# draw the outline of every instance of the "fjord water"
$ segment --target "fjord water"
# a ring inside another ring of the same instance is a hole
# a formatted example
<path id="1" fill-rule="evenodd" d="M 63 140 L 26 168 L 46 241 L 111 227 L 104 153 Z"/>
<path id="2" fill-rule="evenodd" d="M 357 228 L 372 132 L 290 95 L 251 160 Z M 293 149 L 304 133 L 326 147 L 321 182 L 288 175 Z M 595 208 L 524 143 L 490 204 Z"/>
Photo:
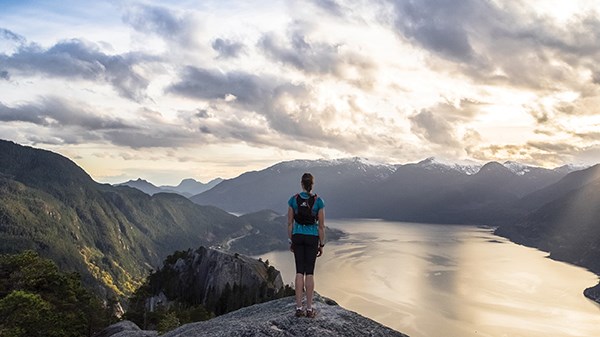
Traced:
<path id="1" fill-rule="evenodd" d="M 588 270 L 548 259 L 547 253 L 515 244 L 503 238 L 494 236 L 491 229 L 466 226 L 452 226 L 405 223 L 374 220 L 327 221 L 328 226 L 341 229 L 349 234 L 345 239 L 326 245 L 325 254 L 317 260 L 316 275 L 316 290 L 323 295 L 334 299 L 341 305 L 413 337 L 518 336 L 528 337 L 547 336 L 600 336 L 600 306 L 582 295 L 583 289 L 596 284 L 599 278 Z M 293 282 L 294 272 L 292 253 L 279 251 L 261 255 L 281 271 L 285 282 Z"/>

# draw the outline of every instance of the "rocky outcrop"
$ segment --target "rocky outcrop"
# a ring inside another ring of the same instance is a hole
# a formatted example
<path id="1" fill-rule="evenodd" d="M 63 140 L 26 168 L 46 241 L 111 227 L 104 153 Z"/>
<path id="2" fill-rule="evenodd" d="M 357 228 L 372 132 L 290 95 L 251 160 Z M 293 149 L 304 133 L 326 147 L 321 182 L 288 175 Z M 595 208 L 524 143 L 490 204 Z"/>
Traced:
<path id="1" fill-rule="evenodd" d="M 146 331 L 142 330 L 134 323 L 130 321 L 122 321 L 108 327 L 97 333 L 92 336 L 95 337 L 155 337 L 159 334 L 155 331 Z"/>
<path id="2" fill-rule="evenodd" d="M 218 315 L 247 306 L 276 298 L 284 287 L 280 272 L 266 263 L 243 255 L 231 253 L 224 251 L 201 247 L 195 251 L 179 252 L 167 258 L 164 266 L 150 277 L 150 288 L 154 297 L 149 299 L 148 303 L 160 302 L 162 303 L 175 301 L 192 305 L 201 304 L 208 310 Z"/>
<path id="3" fill-rule="evenodd" d="M 165 337 L 186 337 L 249 336 L 274 337 L 297 336 L 346 336 L 350 337 L 377 336 L 391 336 L 406 337 L 406 335 L 391 329 L 365 317 L 336 305 L 334 301 L 318 296 L 315 299 L 315 306 L 319 312 L 316 318 L 298 318 L 293 315 L 295 304 L 293 297 L 289 297 L 251 306 L 202 322 L 187 324 L 180 327 L 163 335 Z M 102 337 L 146 337 L 145 332 L 138 330 L 129 330 L 127 335 L 106 335 Z"/>

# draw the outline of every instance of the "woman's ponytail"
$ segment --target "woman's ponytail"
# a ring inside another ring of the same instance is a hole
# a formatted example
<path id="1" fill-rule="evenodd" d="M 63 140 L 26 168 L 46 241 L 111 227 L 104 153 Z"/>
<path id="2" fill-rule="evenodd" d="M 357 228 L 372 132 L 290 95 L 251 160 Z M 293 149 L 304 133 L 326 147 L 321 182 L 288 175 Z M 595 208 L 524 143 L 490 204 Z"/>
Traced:
<path id="1" fill-rule="evenodd" d="M 308 173 L 304 173 L 302 176 L 301 183 L 303 188 L 309 193 L 313 190 L 312 189 L 314 181 L 312 174 Z"/>

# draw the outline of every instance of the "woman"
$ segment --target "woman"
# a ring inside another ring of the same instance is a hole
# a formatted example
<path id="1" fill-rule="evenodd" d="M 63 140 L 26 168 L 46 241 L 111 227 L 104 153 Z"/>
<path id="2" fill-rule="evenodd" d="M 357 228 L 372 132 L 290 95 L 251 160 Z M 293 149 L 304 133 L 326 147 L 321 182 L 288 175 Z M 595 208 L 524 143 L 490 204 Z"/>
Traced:
<path id="1" fill-rule="evenodd" d="M 296 269 L 295 285 L 296 315 L 298 317 L 306 316 L 312 318 L 316 316 L 316 310 L 312 307 L 313 303 L 314 287 L 314 270 L 316 258 L 322 255 L 324 246 L 325 235 L 324 232 L 325 225 L 324 221 L 324 201 L 315 194 L 310 194 L 313 188 L 314 178 L 310 173 L 303 173 L 301 181 L 302 192 L 291 197 L 288 202 L 288 240 L 290 244 L 290 250 L 294 253 Z M 306 309 L 302 306 L 303 294 L 305 288 L 306 290 Z"/>

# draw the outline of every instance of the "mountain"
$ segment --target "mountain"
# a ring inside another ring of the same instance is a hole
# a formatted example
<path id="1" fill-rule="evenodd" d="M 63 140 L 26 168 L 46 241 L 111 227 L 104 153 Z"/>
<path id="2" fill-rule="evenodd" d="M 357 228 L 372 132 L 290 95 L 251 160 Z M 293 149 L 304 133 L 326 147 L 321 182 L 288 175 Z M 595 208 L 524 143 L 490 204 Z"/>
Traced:
<path id="1" fill-rule="evenodd" d="M 380 218 L 392 220 L 420 222 L 476 224 L 491 224 L 496 225 L 511 222 L 528 213 L 531 209 L 521 206 L 521 198 L 537 190 L 555 183 L 567 174 L 567 170 L 552 170 L 508 162 L 504 164 L 491 162 L 482 166 L 449 164 L 443 163 L 431 157 L 420 162 L 401 165 L 392 165 L 375 163 L 359 158 L 350 159 L 283 162 L 263 170 L 244 173 L 237 178 L 226 180 L 212 189 L 191 198 L 196 204 L 213 205 L 231 212 L 244 213 L 254 212 L 263 209 L 271 209 L 280 214 L 285 214 L 288 199 L 300 190 L 300 176 L 309 170 L 315 177 L 315 192 L 325 199 L 327 217 L 340 218 Z"/>
<path id="2" fill-rule="evenodd" d="M 563 177 L 564 178 L 554 184 L 552 184 L 529 194 L 522 198 L 521 202 L 523 206 L 529 209 L 534 210 L 551 201 L 563 196 L 568 193 L 581 188 L 587 184 L 600 178 L 600 163 L 591 167 L 577 171 L 571 172 Z"/>
<path id="3" fill-rule="evenodd" d="M 407 337 L 406 335 L 391 329 L 363 316 L 343 308 L 331 300 L 317 295 L 314 302 L 320 313 L 315 319 L 303 318 L 297 318 L 292 316 L 295 304 L 293 297 L 287 297 L 243 308 L 206 321 L 186 324 L 164 334 L 161 336 L 168 337 L 201 336 L 209 337 L 232 336 L 256 336 L 271 337 L 294 336 L 335 336 L 358 337 L 366 336 L 379 337 Z M 144 337 L 157 336 L 156 331 L 144 331 L 131 322 L 125 321 L 114 324 L 106 329 L 106 333 L 100 333 L 96 337 Z"/>
<path id="4" fill-rule="evenodd" d="M 520 221 L 502 226 L 496 230 L 496 234 L 507 237 L 515 242 L 538 248 L 550 252 L 550 258 L 568 262 L 585 267 L 596 273 L 600 273 L 600 207 L 600 164 L 584 170 L 571 173 L 558 182 L 524 198 L 528 202 L 545 203 Z"/>
<path id="5" fill-rule="evenodd" d="M 247 225 L 237 217 L 211 206 L 200 206 L 177 194 L 160 193 L 150 196 L 136 189 L 123 186 L 115 187 L 93 181 L 89 175 L 69 159 L 52 152 L 18 145 L 12 142 L 0 140 L 0 253 L 19 253 L 29 248 L 56 262 L 61 269 L 79 272 L 87 285 L 92 285 L 97 292 L 121 295 L 131 293 L 152 268 L 159 265 L 164 257 L 176 250 L 181 250 L 202 245 L 218 245 L 248 232 Z"/>
<path id="6" fill-rule="evenodd" d="M 119 186 L 127 186 L 139 189 L 141 191 L 147 194 L 152 195 L 163 192 L 179 194 L 189 198 L 190 197 L 208 190 L 219 184 L 222 180 L 221 178 L 217 178 L 205 184 L 190 178 L 182 180 L 179 185 L 173 186 L 165 185 L 158 187 L 147 181 L 140 178 L 136 180 L 132 180 L 116 185 Z"/>
<path id="7" fill-rule="evenodd" d="M 133 188 L 135 188 L 149 195 L 153 195 L 158 193 L 165 192 L 162 188 L 158 187 L 147 181 L 140 178 L 136 179 L 138 180 L 130 180 L 126 182 L 119 184 L 115 185 L 118 186 L 127 186 Z"/>
<path id="8" fill-rule="evenodd" d="M 315 192 L 324 197 L 327 206 L 327 215 L 337 217 L 359 217 L 361 213 L 353 212 L 353 209 L 361 209 L 360 205 L 365 202 L 366 192 L 375 184 L 386 179 L 396 170 L 396 166 L 375 163 L 359 158 L 335 160 L 318 160 L 314 161 L 302 160 L 283 162 L 260 171 L 254 171 L 245 173 L 236 178 L 225 180 L 210 190 L 192 197 L 191 200 L 202 205 L 212 205 L 236 213 L 248 213 L 266 209 L 271 209 L 280 214 L 287 214 L 287 202 L 290 197 L 301 191 L 300 180 L 303 173 L 309 171 L 315 176 Z"/>

